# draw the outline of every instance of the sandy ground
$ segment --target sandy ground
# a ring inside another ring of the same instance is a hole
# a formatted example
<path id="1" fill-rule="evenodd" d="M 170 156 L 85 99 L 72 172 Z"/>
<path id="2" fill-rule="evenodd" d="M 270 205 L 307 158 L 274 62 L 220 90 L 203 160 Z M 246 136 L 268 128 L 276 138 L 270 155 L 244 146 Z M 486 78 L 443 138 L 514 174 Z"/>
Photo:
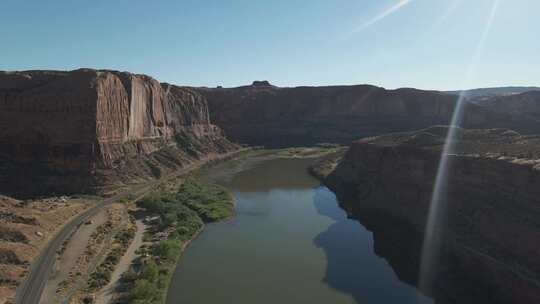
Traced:
<path id="1" fill-rule="evenodd" d="M 212 154 L 202 159 L 198 162 L 185 167 L 166 176 L 161 179 L 142 184 L 137 185 L 134 187 L 102 201 L 90 199 L 80 199 L 85 202 L 89 201 L 93 204 L 99 203 L 102 204 L 109 203 L 113 200 L 120 200 L 128 198 L 131 195 L 141 196 L 145 193 L 159 186 L 172 179 L 177 179 L 212 161 L 217 161 L 232 158 L 240 153 L 251 150 L 250 148 L 247 148 L 217 156 Z M 42 288 L 40 286 L 36 285 L 43 281 L 33 279 L 37 276 L 38 278 L 40 273 L 45 273 L 41 270 L 50 267 L 51 263 L 38 265 L 40 270 L 33 273 L 38 273 L 37 275 L 27 274 L 27 277 L 30 282 L 28 286 L 23 286 L 25 291 L 24 295 L 22 296 L 24 299 L 29 298 L 33 302 L 37 302 L 36 298 L 41 299 L 39 303 L 49 303 L 54 299 L 49 299 L 45 296 L 46 290 L 35 291 Z M 61 205 L 66 207 L 53 214 L 65 215 L 57 219 L 59 224 L 63 227 L 65 226 L 68 218 L 72 218 L 79 213 L 83 212 L 84 209 L 88 209 L 91 205 L 80 206 L 79 208 L 74 208 L 73 200 L 70 200 L 69 203 L 63 201 Z M 64 280 L 57 280 L 56 288 L 52 288 L 50 281 L 56 280 L 56 276 L 58 276 L 65 271 L 57 269 L 53 265 L 53 276 L 48 279 L 49 282 L 45 285 L 44 289 L 50 288 L 48 294 L 53 294 L 51 291 L 55 292 L 58 286 L 58 284 Z M 4 288 L 0 285 L 0 304 L 2 300 L 7 298 L 12 299 L 15 294 L 14 288 Z M 50 243 L 54 233 L 48 233 L 47 233 L 49 229 L 44 229 L 44 237 L 40 238 L 38 247 L 43 244 Z M 47 215 L 51 214 L 50 205 L 51 201 L 44 201 L 45 205 L 47 210 L 40 210 L 40 214 Z M 68 267 L 64 267 L 63 262 L 57 263 L 54 265 L 62 265 L 62 269 L 70 269 Z M 81 244 L 85 244 L 89 241 L 87 240 L 77 242 Z M 55 229 L 51 229 L 51 232 L 56 232 L 58 228 L 56 225 Z M 0 195 L 0 207 L 2 207 L 2 198 Z M 26 259 L 29 266 L 32 259 Z M 118 271 L 118 276 L 121 276 L 123 271 Z M 30 294 L 28 290 L 37 292 Z M 58 201 L 58 198 L 54 198 L 55 202 Z M 33 255 L 33 256 L 37 254 L 37 249 Z M 69 278 L 69 270 L 66 273 Z M 78 255 L 72 254 L 73 258 Z M 75 212 L 66 212 L 67 210 Z M 0 242 L 1 246 L 4 242 Z M 50 255 L 52 256 L 52 251 Z M 132 262 L 130 261 L 128 265 Z"/>
<path id="2" fill-rule="evenodd" d="M 105 304 L 109 303 L 113 296 L 115 290 L 119 285 L 122 274 L 128 270 L 133 261 L 137 256 L 135 252 L 143 245 L 143 239 L 144 233 L 147 227 L 143 222 L 141 218 L 135 221 L 137 230 L 133 240 L 118 264 L 111 276 L 111 280 L 107 286 L 97 293 L 95 300 L 95 304 Z"/>
<path id="3" fill-rule="evenodd" d="M 0 265 L 0 303 L 12 302 L 15 295 L 16 289 L 28 273 L 30 264 L 39 253 L 41 249 L 60 228 L 73 217 L 94 205 L 95 200 L 91 198 L 50 197 L 32 200 L 20 200 L 0 195 L 0 230 L 7 232 L 0 235 L 0 255 L 4 257 L 13 254 L 21 263 L 4 259 Z M 11 234 L 20 239 L 5 239 Z"/>
<path id="4" fill-rule="evenodd" d="M 46 304 L 58 302 L 56 298 L 56 291 L 58 288 L 60 283 L 69 278 L 70 272 L 76 265 L 79 257 L 84 254 L 91 236 L 97 227 L 105 223 L 107 219 L 107 213 L 105 209 L 93 217 L 90 225 L 83 224 L 70 239 L 64 251 L 59 260 L 56 261 L 53 272 L 49 280 L 46 285 L 41 298 L 40 303 Z"/>

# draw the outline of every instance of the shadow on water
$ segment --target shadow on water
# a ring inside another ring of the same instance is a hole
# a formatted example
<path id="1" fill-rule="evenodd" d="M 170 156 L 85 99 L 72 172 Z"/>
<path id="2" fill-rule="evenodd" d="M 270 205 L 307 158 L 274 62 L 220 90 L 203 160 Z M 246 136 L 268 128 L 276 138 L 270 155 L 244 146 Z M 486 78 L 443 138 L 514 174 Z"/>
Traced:
<path id="1" fill-rule="evenodd" d="M 345 211 L 339 207 L 335 195 L 325 187 L 320 187 L 319 181 L 307 174 L 307 169 L 312 160 L 304 159 L 274 159 L 270 160 L 255 160 L 209 171 L 206 175 L 229 189 L 234 195 L 236 203 L 236 217 L 229 221 L 208 225 L 205 230 L 186 252 L 175 272 L 167 300 L 170 304 L 183 303 L 344 303 L 383 303 L 430 303 L 429 299 L 419 295 L 415 288 L 403 282 L 392 269 L 394 262 L 385 255 L 376 255 L 380 248 L 388 247 L 389 257 L 394 251 L 395 231 L 382 238 L 392 242 L 379 242 L 378 237 L 366 229 L 373 229 L 364 222 L 348 219 Z M 378 232 L 393 224 L 384 221 L 387 217 L 381 216 Z M 407 262 L 407 255 L 396 254 L 398 260 Z"/>
<path id="2" fill-rule="evenodd" d="M 335 195 L 325 187 L 320 187 L 315 190 L 314 204 L 319 214 L 331 218 L 334 222 L 327 230 L 317 235 L 313 242 L 318 247 L 324 250 L 327 260 L 327 267 L 325 276 L 323 280 L 328 286 L 343 293 L 350 294 L 357 303 L 383 303 L 388 304 L 397 303 L 401 304 L 414 303 L 434 303 L 430 299 L 419 294 L 414 287 L 403 282 L 413 282 L 417 265 L 413 257 L 417 254 L 406 249 L 402 252 L 392 244 L 395 239 L 385 244 L 383 240 L 374 239 L 374 235 L 356 220 L 349 219 L 345 211 L 330 204 L 337 201 Z M 377 250 L 386 250 L 392 257 L 390 263 L 396 262 L 391 267 L 386 260 L 377 255 Z M 400 278 L 393 269 L 397 266 L 401 267 Z M 395 235 L 382 233 L 383 238 Z M 378 247 L 374 242 L 380 243 Z"/>

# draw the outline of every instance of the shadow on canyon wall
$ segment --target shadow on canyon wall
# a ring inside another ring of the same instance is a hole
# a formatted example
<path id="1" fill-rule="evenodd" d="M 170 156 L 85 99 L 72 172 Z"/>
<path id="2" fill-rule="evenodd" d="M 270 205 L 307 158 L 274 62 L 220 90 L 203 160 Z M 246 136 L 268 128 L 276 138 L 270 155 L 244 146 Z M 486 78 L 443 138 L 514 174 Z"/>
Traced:
<path id="1" fill-rule="evenodd" d="M 461 255 L 447 248 L 439 248 L 440 252 L 433 273 L 433 278 L 428 290 L 420 290 L 421 294 L 415 290 L 418 286 L 423 234 L 407 222 L 380 210 L 354 203 L 354 199 L 337 196 L 343 211 L 337 212 L 328 207 L 329 198 L 335 195 L 325 187 L 320 187 L 316 192 L 314 204 L 319 213 L 328 217 L 335 221 L 327 230 L 319 234 L 314 240 L 314 244 L 324 250 L 327 258 L 327 268 L 324 280 L 328 285 L 337 290 L 351 295 L 357 303 L 435 303 L 439 304 L 462 303 L 470 304 L 493 303 L 511 303 L 481 279 L 482 270 L 477 271 L 470 268 L 470 262 Z M 430 298 L 422 295 L 427 293 Z"/>

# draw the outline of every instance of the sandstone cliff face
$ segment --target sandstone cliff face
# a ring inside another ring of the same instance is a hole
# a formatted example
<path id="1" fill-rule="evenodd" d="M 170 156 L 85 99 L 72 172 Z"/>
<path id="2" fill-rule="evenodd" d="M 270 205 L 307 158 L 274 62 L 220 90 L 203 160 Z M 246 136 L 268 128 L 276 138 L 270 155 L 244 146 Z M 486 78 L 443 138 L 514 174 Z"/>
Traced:
<path id="1" fill-rule="evenodd" d="M 36 192 L 77 191 L 92 188 L 101 183 L 97 171 L 105 172 L 126 164 L 126 158 L 151 155 L 175 144 L 185 155 L 175 155 L 177 163 L 188 162 L 190 157 L 195 158 L 206 152 L 223 152 L 235 147 L 223 137 L 220 129 L 210 123 L 207 103 L 201 95 L 189 89 L 160 83 L 151 77 L 122 72 L 83 69 L 70 72 L 44 71 L 0 72 L 0 165 L 5 173 L 0 176 L 1 191 L 29 193 L 35 188 Z M 189 143 L 176 141 L 180 137 L 189 139 Z M 196 144 L 188 153 L 185 145 Z"/>
<path id="2" fill-rule="evenodd" d="M 540 137 L 522 136 L 512 131 L 498 129 L 486 130 L 463 130 L 459 132 L 456 154 L 450 155 L 450 169 L 448 173 L 448 187 L 445 192 L 445 212 L 443 216 L 439 263 L 435 269 L 431 290 L 425 290 L 442 303 L 540 303 L 540 163 Z M 447 127 L 434 127 L 426 130 L 364 139 L 353 143 L 346 156 L 325 182 L 342 198 L 345 208 L 353 215 L 368 223 L 367 227 L 374 230 L 377 252 L 387 259 L 401 277 L 412 283 L 417 283 L 422 240 L 429 210 L 429 206 L 442 146 Z M 401 227 L 390 231 L 389 226 Z"/>
<path id="3" fill-rule="evenodd" d="M 302 145 L 323 142 L 347 143 L 358 138 L 400 131 L 415 130 L 438 124 L 449 124 L 458 96 L 432 91 L 409 89 L 387 90 L 381 88 L 367 85 L 316 87 L 279 88 L 264 82 L 256 82 L 250 86 L 227 89 L 220 88 L 214 89 L 197 88 L 209 101 L 211 120 L 223 129 L 228 137 L 239 142 L 258 145 L 279 146 Z M 521 119 L 502 113 L 493 113 L 486 109 L 473 104 L 465 104 L 463 126 L 474 128 L 493 127 L 508 127 L 521 130 L 540 130 L 539 123 Z"/>

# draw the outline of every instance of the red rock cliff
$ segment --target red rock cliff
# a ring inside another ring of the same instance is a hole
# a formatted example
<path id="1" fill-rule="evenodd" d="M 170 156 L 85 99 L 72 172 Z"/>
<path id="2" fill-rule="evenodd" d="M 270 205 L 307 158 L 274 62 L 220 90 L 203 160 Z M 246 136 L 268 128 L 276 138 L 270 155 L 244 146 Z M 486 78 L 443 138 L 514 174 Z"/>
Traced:
<path id="1" fill-rule="evenodd" d="M 484 130 L 461 130 L 455 154 L 449 155 L 448 188 L 444 195 L 446 207 L 440 225 L 445 228 L 439 238 L 442 242 L 439 266 L 434 275 L 434 290 L 430 290 L 441 303 L 540 303 L 540 177 L 540 138 L 536 136 L 522 136 L 512 131 L 498 129 Z M 388 250 L 379 252 L 400 272 L 398 265 L 408 253 L 412 256 L 404 264 L 419 266 L 420 244 L 414 248 L 408 244 L 423 237 L 442 146 L 447 127 L 433 127 L 422 131 L 389 135 L 364 139 L 353 143 L 348 153 L 327 180 L 328 185 L 341 195 L 345 206 L 351 214 L 360 218 L 371 214 L 395 219 L 409 227 L 407 234 L 392 238 L 399 244 L 387 246 L 389 238 L 377 240 L 377 228 L 374 229 L 377 248 L 394 247 L 394 251 Z M 414 283 L 418 278 L 418 273 L 402 274 Z M 398 254 L 396 248 L 409 248 Z"/>
<path id="2" fill-rule="evenodd" d="M 151 77 L 113 71 L 82 69 L 69 72 L 48 71 L 0 72 L 0 165 L 8 174 L 2 174 L 4 190 L 27 192 L 31 185 L 45 192 L 82 189 L 100 183 L 95 171 L 117 168 L 126 163 L 126 157 L 149 155 L 173 144 L 178 144 L 179 149 L 186 149 L 186 139 L 198 145 L 190 153 L 205 149 L 216 152 L 222 152 L 234 146 L 224 139 L 220 129 L 210 123 L 206 100 L 193 90 L 160 83 Z M 183 146 L 176 141 L 179 137 L 184 138 Z"/>
<path id="3" fill-rule="evenodd" d="M 197 89 L 208 99 L 212 121 L 222 128 L 229 138 L 243 143 L 273 146 L 282 146 L 299 145 L 327 142 L 347 143 L 358 138 L 400 131 L 415 130 L 438 124 L 449 124 L 458 97 L 440 92 L 411 89 L 388 90 L 370 85 L 281 88 L 273 86 L 266 82 L 255 82 L 253 85 L 235 88 Z M 463 126 L 474 128 L 495 127 L 506 127 L 514 129 L 540 131 L 540 124 L 527 120 L 519 119 L 503 113 L 495 113 L 473 104 L 465 104 Z"/>

